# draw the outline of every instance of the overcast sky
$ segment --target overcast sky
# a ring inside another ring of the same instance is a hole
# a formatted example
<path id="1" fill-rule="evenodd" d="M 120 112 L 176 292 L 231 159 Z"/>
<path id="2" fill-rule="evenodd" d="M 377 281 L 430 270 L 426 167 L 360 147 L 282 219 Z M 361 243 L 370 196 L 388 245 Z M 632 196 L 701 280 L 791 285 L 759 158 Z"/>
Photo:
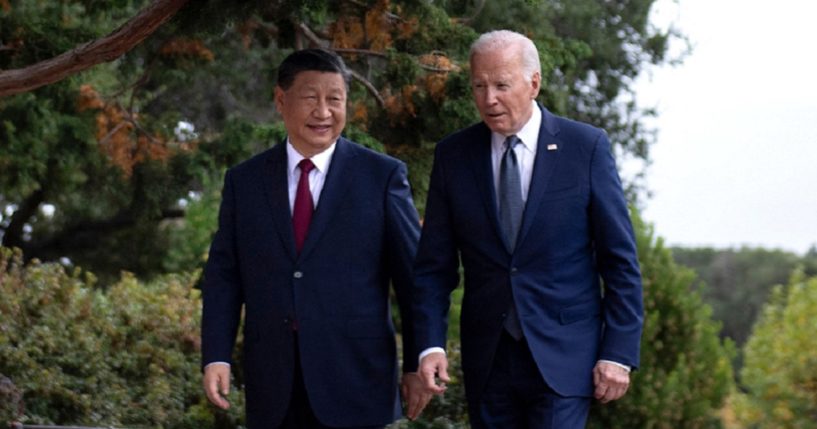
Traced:
<path id="1" fill-rule="evenodd" d="M 647 184 L 654 196 L 645 203 L 644 216 L 669 245 L 726 247 L 759 246 L 805 253 L 817 240 L 817 20 L 817 0 L 778 0 L 774 2 L 754 0 L 658 0 L 653 12 L 653 21 L 663 26 L 672 21 L 692 40 L 693 51 L 680 66 L 655 69 L 637 85 L 639 103 L 645 106 L 657 106 L 660 117 L 650 124 L 659 130 L 658 139 L 651 152 L 653 163 L 648 171 Z"/>

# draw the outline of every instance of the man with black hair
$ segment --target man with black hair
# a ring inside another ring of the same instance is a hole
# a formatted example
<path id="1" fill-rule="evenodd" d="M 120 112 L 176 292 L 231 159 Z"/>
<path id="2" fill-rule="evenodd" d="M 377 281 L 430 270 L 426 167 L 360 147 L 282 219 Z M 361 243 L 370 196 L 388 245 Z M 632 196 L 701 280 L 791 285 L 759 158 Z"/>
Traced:
<path id="1" fill-rule="evenodd" d="M 244 314 L 244 365 L 247 424 L 248 428 L 376 428 L 390 423 L 401 415 L 395 335 L 389 304 L 389 285 L 394 287 L 403 325 L 403 364 L 402 389 L 409 418 L 416 417 L 430 398 L 419 382 L 410 298 L 411 268 L 419 235 L 419 219 L 411 197 L 405 163 L 364 148 L 340 136 L 346 122 L 346 99 L 350 74 L 339 55 L 321 49 L 307 49 L 290 54 L 279 67 L 274 101 L 288 132 L 286 141 L 230 169 L 225 176 L 218 228 L 204 272 L 202 342 L 205 392 L 212 403 L 226 410 L 232 354 L 242 310 Z"/>

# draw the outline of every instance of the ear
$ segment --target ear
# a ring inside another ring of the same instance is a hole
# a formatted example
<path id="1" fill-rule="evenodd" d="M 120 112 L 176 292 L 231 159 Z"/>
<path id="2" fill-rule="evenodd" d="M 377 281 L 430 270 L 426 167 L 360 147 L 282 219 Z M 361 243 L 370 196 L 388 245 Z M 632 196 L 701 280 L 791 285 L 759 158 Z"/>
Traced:
<path id="1" fill-rule="evenodd" d="M 276 85 L 274 91 L 274 99 L 275 105 L 277 110 L 281 113 L 283 108 L 284 102 L 284 98 L 285 94 L 284 90 L 280 87 Z"/>
<path id="2" fill-rule="evenodd" d="M 531 99 L 535 99 L 538 95 L 540 91 L 541 87 L 541 76 L 539 72 L 535 72 L 531 78 Z"/>

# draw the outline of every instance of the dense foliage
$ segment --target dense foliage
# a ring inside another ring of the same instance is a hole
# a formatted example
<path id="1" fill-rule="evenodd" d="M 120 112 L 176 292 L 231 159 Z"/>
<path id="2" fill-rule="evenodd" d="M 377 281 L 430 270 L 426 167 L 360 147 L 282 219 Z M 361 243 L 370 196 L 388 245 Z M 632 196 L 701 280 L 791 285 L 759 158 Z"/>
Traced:
<path id="1" fill-rule="evenodd" d="M 693 289 L 695 273 L 675 263 L 669 250 L 664 247 L 662 239 L 653 237 L 653 228 L 642 221 L 639 216 L 633 216 L 644 288 L 645 322 L 641 345 L 641 366 L 632 374 L 631 387 L 623 399 L 607 405 L 596 404 L 591 414 L 591 423 L 588 427 L 601 429 L 658 428 L 674 429 L 681 428 L 698 429 L 719 427 L 718 413 L 733 386 L 731 360 L 734 351 L 730 342 L 722 343 L 718 336 L 719 324 L 713 321 L 711 309 Z"/>
<path id="2" fill-rule="evenodd" d="M 60 264 L 22 263 L 20 254 L 0 247 L 0 355 L 0 370 L 23 395 L 24 409 L 22 421 L 37 424 L 73 424 L 96 426 L 175 428 L 236 427 L 242 409 L 239 394 L 233 394 L 234 408 L 229 415 L 217 413 L 207 403 L 200 385 L 200 301 L 197 292 L 191 288 L 191 276 L 169 276 L 144 284 L 128 274 L 105 291 L 95 288 L 93 275 L 78 270 L 68 273 Z"/>
<path id="3" fill-rule="evenodd" d="M 632 103 L 631 84 L 647 65 L 666 63 L 666 47 L 674 33 L 650 26 L 647 17 L 654 0 L 598 1 L 520 0 L 496 2 L 400 0 L 288 1 L 249 1 L 209 0 L 191 2 L 173 19 L 124 57 L 31 92 L 0 99 L 0 234 L 3 246 L 23 248 L 26 259 L 60 260 L 94 271 L 104 285 L 115 280 L 123 268 L 142 278 L 199 266 L 215 224 L 204 220 L 213 218 L 223 169 L 281 140 L 280 119 L 270 103 L 277 63 L 295 48 L 322 46 L 337 50 L 353 68 L 356 76 L 350 89 L 347 135 L 358 141 L 407 161 L 418 207 L 422 213 L 434 141 L 478 119 L 469 91 L 467 49 L 479 32 L 504 26 L 530 35 L 540 47 L 545 85 L 540 100 L 551 110 L 607 128 L 619 152 L 647 160 L 652 133 L 642 127 L 642 115 L 651 114 Z M 0 3 L 0 70 L 21 68 L 52 57 L 79 44 L 104 36 L 133 15 L 149 1 L 72 0 L 59 2 L 22 0 Z M 200 222 L 188 218 L 195 206 Z"/>
<path id="4" fill-rule="evenodd" d="M 741 381 L 746 393 L 738 395 L 735 401 L 735 408 L 740 421 L 748 429 L 800 429 L 813 428 L 817 419 L 817 356 L 814 352 L 817 348 L 817 338 L 814 334 L 817 329 L 817 277 L 806 278 L 801 273 L 795 274 L 787 286 L 775 286 L 770 301 L 764 307 L 759 321 L 745 346 L 745 363 L 741 373 Z"/>
<path id="5" fill-rule="evenodd" d="M 233 391 L 234 412 L 230 415 L 213 414 L 213 408 L 205 405 L 199 382 L 198 352 L 199 295 L 191 286 L 191 276 L 165 276 L 145 284 L 128 275 L 105 291 L 94 287 L 94 276 L 77 271 L 69 274 L 61 265 L 34 263 L 23 267 L 19 255 L 4 249 L 0 267 L 0 295 L 7 297 L 0 306 L 0 374 L 6 374 L 24 393 L 27 420 L 35 422 L 84 423 L 169 427 L 233 427 L 240 419 L 240 376 Z M 711 312 L 691 288 L 695 275 L 674 263 L 668 250 L 652 236 L 651 228 L 636 218 L 636 229 L 645 286 L 646 319 L 640 369 L 633 374 L 632 387 L 624 400 L 593 408 L 590 428 L 716 428 L 717 412 L 732 387 L 731 347 L 718 341 L 718 325 L 711 320 Z M 418 422 L 398 422 L 397 427 L 424 428 L 466 427 L 467 422 L 456 341 L 450 345 L 453 380 L 445 397 L 436 399 Z"/>

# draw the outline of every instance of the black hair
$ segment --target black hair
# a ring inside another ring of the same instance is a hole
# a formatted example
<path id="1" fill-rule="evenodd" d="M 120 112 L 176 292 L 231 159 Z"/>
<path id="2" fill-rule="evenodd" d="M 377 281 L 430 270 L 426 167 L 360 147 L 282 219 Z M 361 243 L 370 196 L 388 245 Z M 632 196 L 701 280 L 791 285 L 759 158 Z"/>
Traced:
<path id="1" fill-rule="evenodd" d="M 337 73 L 341 75 L 348 89 L 350 81 L 351 75 L 341 57 L 334 52 L 323 49 L 304 49 L 292 53 L 285 58 L 278 68 L 277 85 L 281 88 L 285 90 L 289 89 L 294 82 L 297 75 L 302 72 L 311 71 Z"/>

